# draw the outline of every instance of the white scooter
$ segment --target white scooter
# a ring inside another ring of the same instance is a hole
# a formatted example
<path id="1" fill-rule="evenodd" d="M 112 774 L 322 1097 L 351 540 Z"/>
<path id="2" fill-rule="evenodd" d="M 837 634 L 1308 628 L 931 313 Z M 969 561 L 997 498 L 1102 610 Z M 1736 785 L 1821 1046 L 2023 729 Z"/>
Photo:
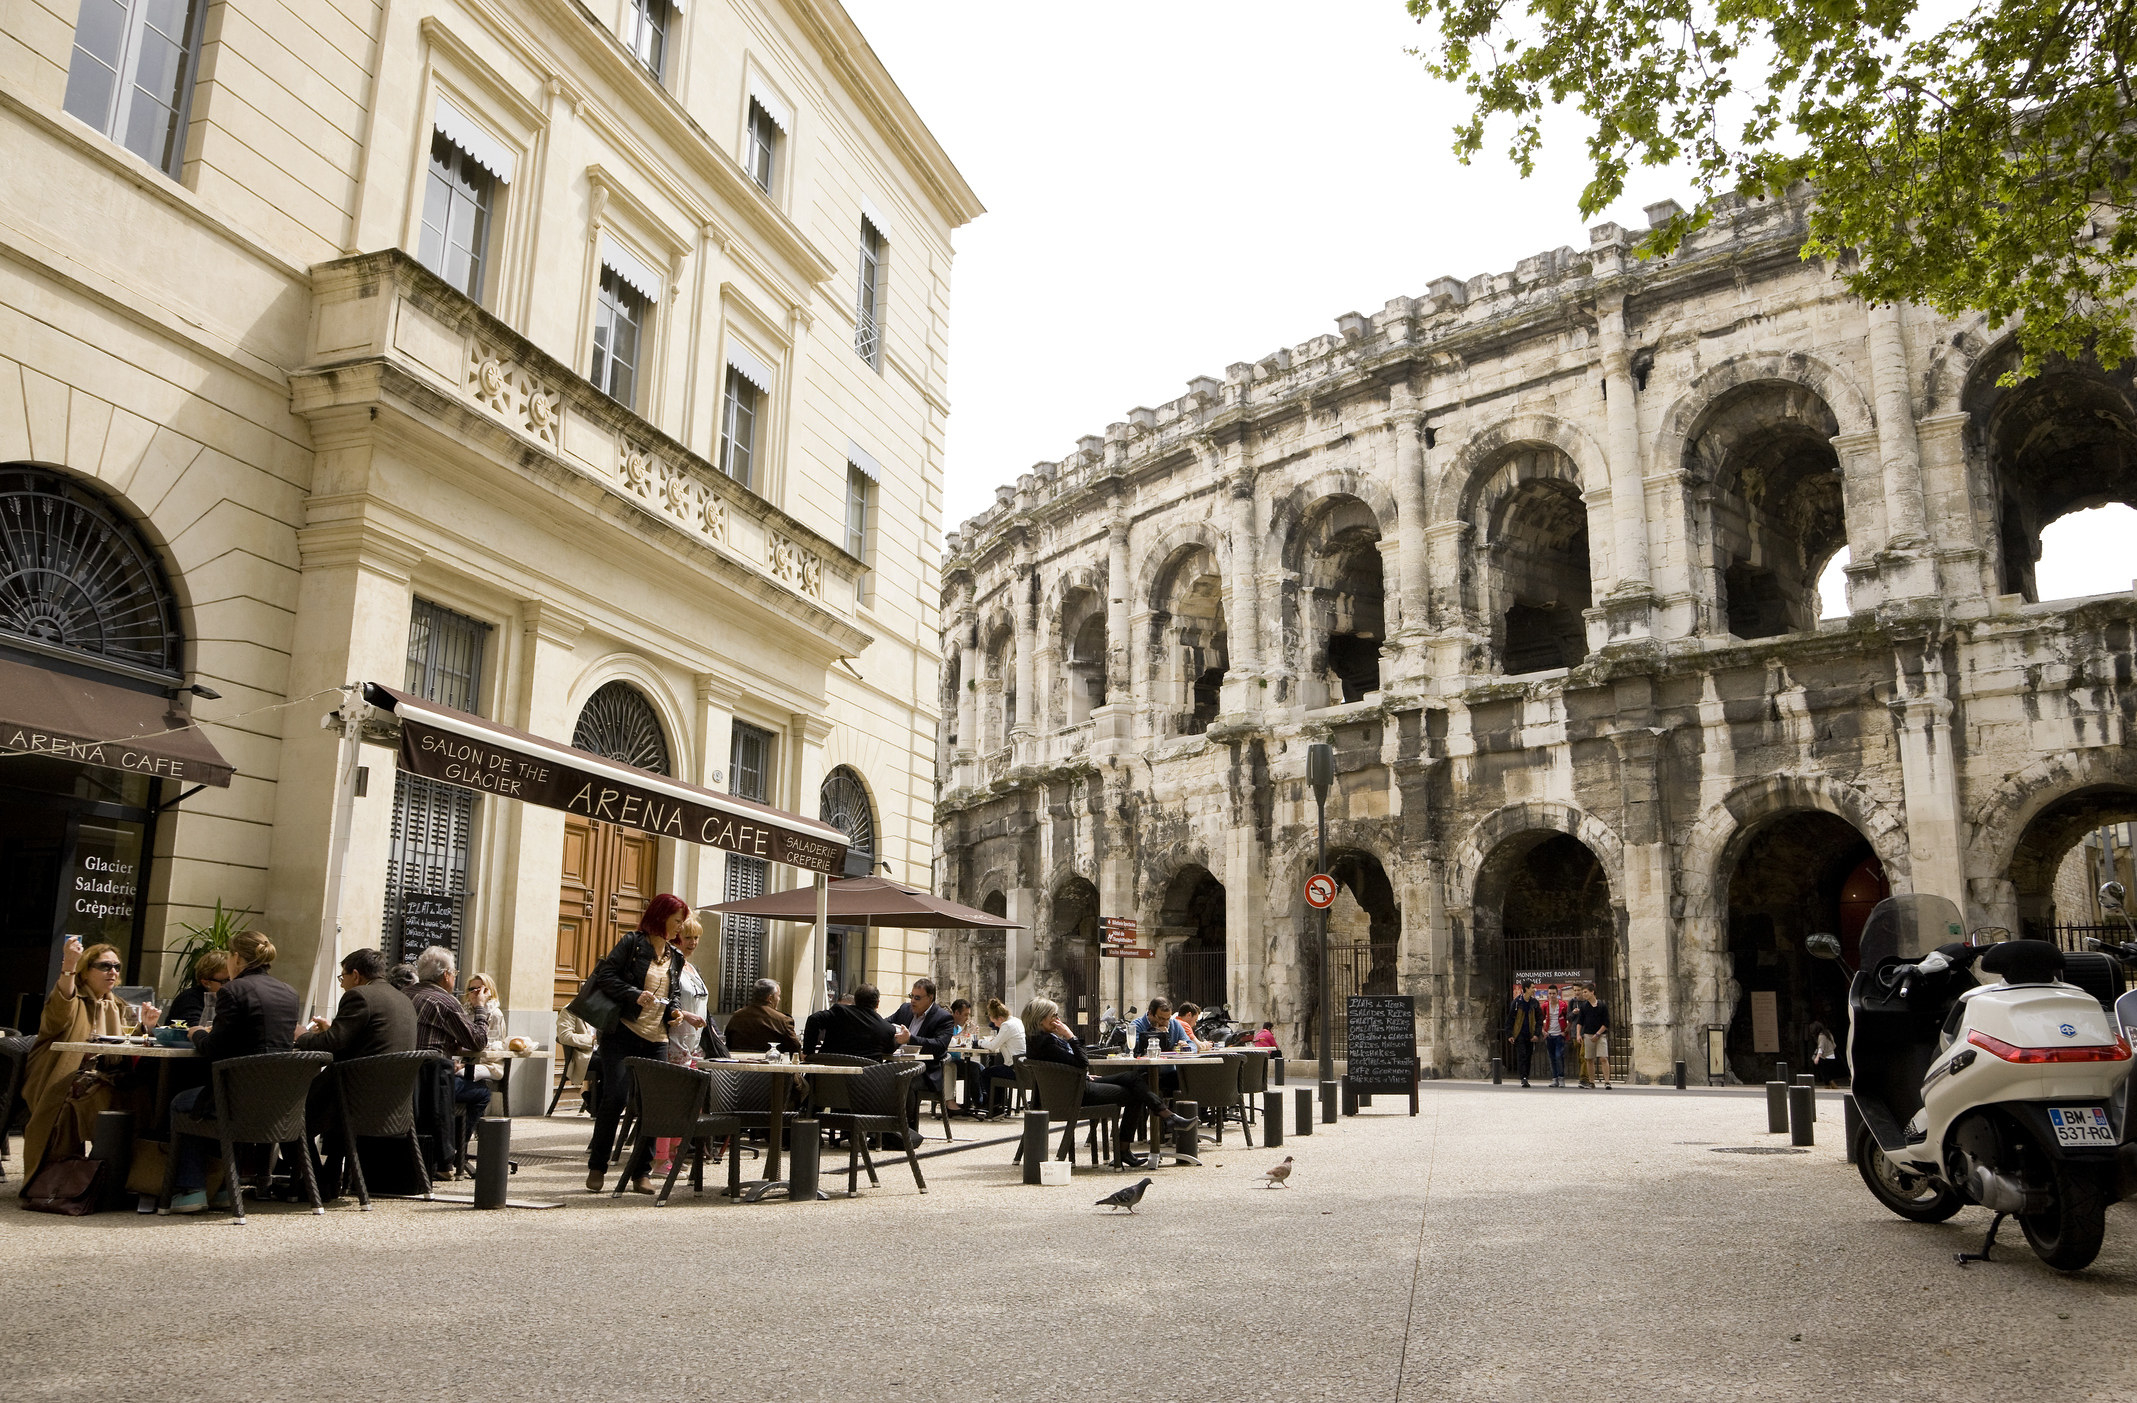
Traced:
<path id="1" fill-rule="evenodd" d="M 1996 1213 L 1981 1252 L 1958 1254 L 1958 1261 L 1988 1260 L 2004 1217 L 2015 1215 L 2033 1251 L 2048 1265 L 2067 1272 L 2088 1266 L 2102 1247 L 2105 1207 L 2137 1191 L 2137 1144 L 2131 1144 L 2128 1099 L 2133 1050 L 2096 995 L 2064 980 L 2066 955 L 2048 942 L 2019 940 L 1981 946 L 1965 942 L 1956 906 L 1942 897 L 1913 895 L 1887 899 L 1873 910 L 1862 935 L 1862 968 L 1853 980 L 1848 1054 L 1853 1096 L 1862 1121 L 1854 1148 L 1864 1182 L 1887 1208 L 1915 1222 L 1942 1222 L 1970 1203 Z M 2067 956 L 2087 964 L 2086 982 L 2120 987 L 2120 969 L 2104 953 Z M 1977 983 L 1975 968 L 1997 982 Z"/>

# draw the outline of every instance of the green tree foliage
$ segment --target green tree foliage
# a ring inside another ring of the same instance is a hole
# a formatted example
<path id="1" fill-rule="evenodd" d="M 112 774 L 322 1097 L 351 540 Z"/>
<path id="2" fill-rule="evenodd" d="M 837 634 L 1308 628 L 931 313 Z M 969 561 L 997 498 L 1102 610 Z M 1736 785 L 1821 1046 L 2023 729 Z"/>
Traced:
<path id="1" fill-rule="evenodd" d="M 2129 71 L 2137 59 L 2137 5 L 2130 0 L 1990 0 L 1942 22 L 1911 0 L 1442 0 L 1405 0 L 1431 38 L 1415 51 L 1433 76 L 1463 85 L 1476 108 L 1456 130 L 1455 153 L 1466 162 L 1484 147 L 1487 122 L 1505 116 L 1515 124 L 1509 156 L 1529 176 L 1549 107 L 1571 102 L 1596 124 L 1587 146 L 1594 172 L 1579 201 L 1589 218 L 1618 200 L 1631 165 L 1689 164 L 1700 191 L 1699 206 L 1649 233 L 1641 252 L 1666 256 L 1711 218 L 1716 193 L 1773 198 L 1806 181 L 1816 189 L 1804 256 L 1835 259 L 1852 291 L 1869 302 L 1912 300 L 1953 316 L 1979 309 L 1996 325 L 2017 321 L 2028 375 L 2051 356 L 2077 357 L 2089 349 L 2110 366 L 2130 359 L 2137 269 L 2137 220 L 2129 219 L 2137 178 L 2137 115 Z"/>

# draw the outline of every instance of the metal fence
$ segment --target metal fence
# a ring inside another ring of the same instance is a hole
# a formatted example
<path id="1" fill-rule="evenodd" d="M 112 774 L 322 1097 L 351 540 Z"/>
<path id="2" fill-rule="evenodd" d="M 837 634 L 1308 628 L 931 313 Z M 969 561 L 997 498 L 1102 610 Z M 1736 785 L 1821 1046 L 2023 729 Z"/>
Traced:
<path id="1" fill-rule="evenodd" d="M 1165 991 L 1176 1007 L 1183 1002 L 1192 1002 L 1203 1008 L 1227 1003 L 1226 974 L 1226 950 L 1195 950 L 1182 947 L 1171 950 L 1166 962 Z"/>
<path id="2" fill-rule="evenodd" d="M 1512 1071 L 1512 1050 L 1508 1042 L 1508 1017 L 1511 1011 L 1513 981 L 1517 973 L 1545 973 L 1554 981 L 1592 979 L 1610 1015 L 1610 1081 L 1630 1081 L 1634 1041 L 1625 1018 L 1627 986 L 1625 954 L 1613 930 L 1605 926 L 1534 927 L 1505 933 L 1488 967 L 1492 973 L 1484 995 L 1492 1000 L 1486 1056 L 1506 1059 Z M 1532 1077 L 1548 1077 L 1548 1056 L 1539 1041 L 1531 1070 Z M 1579 1057 L 1569 1043 L 1567 1076 L 1574 1077 Z"/>

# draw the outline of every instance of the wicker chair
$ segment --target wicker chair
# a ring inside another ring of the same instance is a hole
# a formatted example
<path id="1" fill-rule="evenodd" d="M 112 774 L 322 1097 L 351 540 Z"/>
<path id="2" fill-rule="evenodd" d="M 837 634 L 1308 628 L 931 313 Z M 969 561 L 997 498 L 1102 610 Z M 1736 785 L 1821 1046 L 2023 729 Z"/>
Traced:
<path id="1" fill-rule="evenodd" d="M 635 1136 L 625 1174 L 619 1174 L 612 1198 L 623 1194 L 628 1165 L 637 1163 L 642 1149 L 649 1155 L 655 1139 L 672 1138 L 684 1142 L 692 1161 L 692 1191 L 702 1193 L 705 1150 L 712 1138 L 737 1134 L 741 1124 L 736 1114 L 720 1101 L 720 1091 L 711 1073 L 648 1058 L 630 1058 L 625 1064 L 630 1082 L 629 1098 L 634 1112 Z M 673 1155 L 670 1168 L 656 1198 L 655 1207 L 666 1205 L 682 1167 L 683 1154 Z M 731 1201 L 740 1199 L 739 1155 L 729 1157 L 728 1196 Z"/>
<path id="2" fill-rule="evenodd" d="M 244 1224 L 243 1192 L 235 1171 L 237 1143 L 269 1145 L 266 1173 L 272 1175 L 277 1147 L 287 1142 L 299 1142 L 298 1166 L 317 1215 L 324 1213 L 305 1127 L 306 1096 L 311 1082 L 332 1063 L 331 1053 L 294 1051 L 240 1057 L 213 1063 L 211 1074 L 216 1117 L 212 1118 L 173 1114 L 170 1123 L 172 1138 L 158 1212 L 168 1214 L 178 1159 L 178 1135 L 188 1134 L 220 1141 L 234 1220 Z"/>
<path id="3" fill-rule="evenodd" d="M 7 1140 L 21 1095 L 21 1088 L 29 1054 L 34 1045 L 34 1037 L 17 1035 L 0 1038 L 0 1182 L 6 1179 Z"/>
<path id="4" fill-rule="evenodd" d="M 1269 1065 L 1271 1059 L 1262 1054 L 1226 1054 L 1240 1061 L 1240 1087 L 1245 1118 L 1251 1122 L 1258 1122 L 1260 1098 L 1268 1089 Z"/>
<path id="5" fill-rule="evenodd" d="M 819 1113 L 825 1125 L 845 1130 L 849 1147 L 848 1198 L 856 1196 L 859 1169 L 864 1163 L 872 1186 L 881 1184 L 865 1141 L 869 1135 L 898 1134 L 919 1192 L 926 1194 L 927 1186 L 915 1155 L 906 1117 L 914 1083 L 923 1069 L 917 1064 L 879 1063 L 857 1076 L 834 1079 L 847 1084 L 848 1109 Z"/>
<path id="6" fill-rule="evenodd" d="M 433 1186 L 416 1128 L 415 1100 L 418 1083 L 429 1062 L 445 1060 L 437 1052 L 428 1050 L 377 1055 L 334 1064 L 333 1070 L 349 1164 L 362 1211 L 369 1211 L 373 1207 L 357 1146 L 358 1138 L 405 1139 L 414 1159 L 426 1202 L 433 1200 Z"/>
<path id="7" fill-rule="evenodd" d="M 1084 1104 L 1084 1087 L 1089 1083 L 1084 1070 L 1063 1064 L 1025 1060 L 1016 1064 L 1018 1089 L 1027 1093 L 1027 1107 L 1034 1105 L 1046 1113 L 1050 1124 L 1066 1124 L 1066 1129 L 1056 1158 L 1073 1160 L 1077 1124 L 1089 1123 L 1092 1164 L 1097 1166 L 1101 1151 L 1100 1136 L 1105 1140 L 1104 1150 L 1110 1155 L 1111 1144 L 1124 1108 L 1118 1104 Z M 1021 1142 L 1012 1162 L 1021 1162 Z"/>
<path id="8" fill-rule="evenodd" d="M 1236 1114 L 1249 1149 L 1254 1145 L 1251 1128 L 1246 1121 L 1246 1102 L 1241 1090 L 1242 1062 L 1250 1059 L 1240 1057 L 1225 1057 L 1213 1065 L 1185 1065 L 1180 1067 L 1180 1096 L 1195 1102 L 1202 1113 L 1213 1118 L 1217 1141 L 1221 1146 L 1225 1122 Z"/>

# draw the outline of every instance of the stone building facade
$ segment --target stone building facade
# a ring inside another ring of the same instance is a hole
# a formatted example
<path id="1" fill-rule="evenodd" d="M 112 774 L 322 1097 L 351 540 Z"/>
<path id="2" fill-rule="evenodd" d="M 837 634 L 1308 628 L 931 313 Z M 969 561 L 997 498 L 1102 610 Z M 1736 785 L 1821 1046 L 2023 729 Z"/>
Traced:
<path id="1" fill-rule="evenodd" d="M 553 1006 L 658 890 L 706 903 L 794 880 L 787 869 L 397 775 L 392 750 L 366 746 L 339 910 L 325 909 L 337 738 L 321 724 L 343 683 L 380 680 L 521 729 L 846 826 L 867 864 L 923 875 L 931 862 L 940 507 L 951 233 L 981 206 L 837 0 L 437 0 L 272 4 L 241 0 L 25 0 L 0 25 L 0 492 L 10 523 L 72 512 L 139 566 L 122 580 L 84 571 L 52 532 L 10 535 L 0 599 L 0 660 L 176 701 L 235 772 L 205 790 L 83 764 L 0 753 L 0 864 L 10 881 L 4 1021 L 48 987 L 64 932 L 115 939 L 140 983 L 170 983 L 161 955 L 216 905 L 249 908 L 284 951 L 277 972 L 306 988 L 323 919 L 347 947 L 447 939 L 496 980 L 515 1024 L 547 1040 Z M 730 995 L 762 971 L 807 978 L 785 930 L 729 925 L 698 960 Z M 79 921 L 64 898 L 93 826 L 125 828 L 130 882 Z M 899 932 L 837 947 L 842 976 L 900 981 L 926 957 Z M 114 605 L 153 612 L 159 653 L 122 657 L 95 621 Z"/>
<path id="2" fill-rule="evenodd" d="M 1737 204 L 1671 260 L 1643 263 L 1615 224 L 1496 276 L 1440 280 L 1326 335 L 1204 379 L 1024 474 L 947 541 L 938 835 L 941 889 L 1024 921 L 1013 941 L 945 937 L 936 961 L 959 986 L 1067 996 L 1079 1019 L 1158 990 L 1226 1004 L 1303 1048 L 1313 1038 L 1315 959 L 1301 886 L 1315 863 L 1315 808 L 1303 782 L 1306 744 L 1331 742 L 1339 774 L 1328 808 L 1334 990 L 1412 993 L 1427 1070 L 1476 1075 L 1496 1051 L 1511 977 L 1533 970 L 1596 978 L 1612 1004 L 1623 1071 L 1659 1078 L 1681 1057 L 1700 1070 L 1717 1027 L 1732 1076 L 1803 1057 L 1813 1021 L 1840 1027 L 1846 979 L 1804 955 L 1804 935 L 1833 930 L 1853 949 L 1865 913 L 1886 892 L 1940 892 L 1981 925 L 2052 927 L 2056 870 L 2086 830 L 2137 813 L 2137 764 L 2126 747 L 2137 596 L 2037 601 L 2033 578 L 2042 527 L 2072 510 L 2137 499 L 2137 406 L 2129 371 L 2070 364 L 2007 387 L 2014 347 L 1980 320 L 1858 302 L 1822 264 L 1802 260 L 1801 204 Z M 1133 917 L 1157 959 L 1099 962 L 1097 917 Z M 1820 601 L 1818 580 L 1843 551 L 1846 601 Z"/>

